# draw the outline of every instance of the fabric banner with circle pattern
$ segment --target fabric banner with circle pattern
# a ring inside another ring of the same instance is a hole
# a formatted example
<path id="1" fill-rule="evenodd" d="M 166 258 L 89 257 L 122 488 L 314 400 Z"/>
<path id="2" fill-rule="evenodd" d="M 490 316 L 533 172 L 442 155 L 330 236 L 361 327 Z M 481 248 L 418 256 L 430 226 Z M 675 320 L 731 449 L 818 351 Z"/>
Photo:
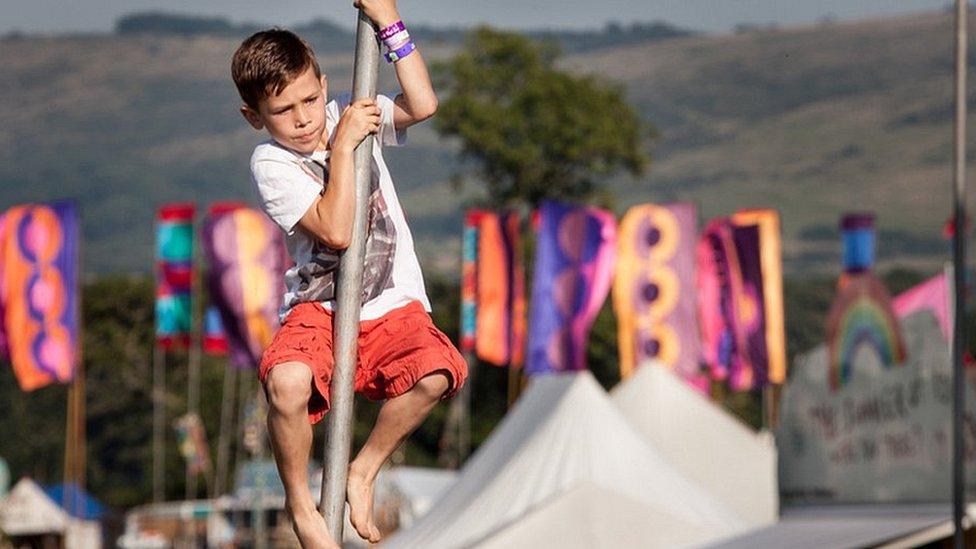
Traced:
<path id="1" fill-rule="evenodd" d="M 27 392 L 54 383 L 67 383 L 73 379 L 79 357 L 79 222 L 75 205 L 69 201 L 49 204 L 33 204 L 13 207 L 4 214 L 0 228 L 0 295 L 5 352 L 11 362 L 20 387 Z"/>
<path id="2" fill-rule="evenodd" d="M 267 216 L 251 208 L 216 205 L 211 210 L 203 226 L 202 243 L 209 266 L 208 282 L 211 299 L 219 311 L 228 344 L 231 365 L 244 368 L 257 367 L 264 349 L 271 341 L 279 325 L 278 314 L 284 289 L 283 274 L 288 265 L 282 233 Z"/>
<path id="3" fill-rule="evenodd" d="M 586 368 L 585 352 L 590 329 L 609 292 L 613 277 L 617 235 L 615 218 L 612 213 L 598 208 L 573 206 L 547 201 L 540 206 L 540 222 L 537 237 L 531 305 L 526 373 L 531 375 L 550 372 L 582 370 Z"/>
<path id="4" fill-rule="evenodd" d="M 617 271 L 614 282 L 614 309 L 617 318 L 621 376 L 627 379 L 642 362 L 653 359 L 663 363 L 697 389 L 708 392 L 709 379 L 700 369 L 700 346 L 697 321 L 695 258 L 697 213 L 693 203 L 647 204 L 632 207 L 620 222 Z"/>

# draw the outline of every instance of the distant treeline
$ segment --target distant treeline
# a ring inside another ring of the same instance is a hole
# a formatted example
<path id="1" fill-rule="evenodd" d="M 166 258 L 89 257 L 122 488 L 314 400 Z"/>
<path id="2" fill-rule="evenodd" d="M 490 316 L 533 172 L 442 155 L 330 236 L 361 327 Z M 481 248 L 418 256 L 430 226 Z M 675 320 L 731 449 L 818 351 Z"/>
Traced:
<path id="1" fill-rule="evenodd" d="M 638 22 L 626 25 L 612 21 L 601 29 L 564 31 L 550 30 L 531 30 L 524 33 L 533 38 L 557 42 L 567 53 L 692 35 L 692 31 L 676 27 L 664 22 Z M 223 17 L 205 17 L 163 12 L 140 12 L 124 16 L 117 20 L 114 31 L 119 35 L 150 34 L 191 36 L 206 35 L 229 36 L 246 36 L 268 26 L 250 22 L 236 24 Z M 345 28 L 332 21 L 319 18 L 291 29 L 315 44 L 318 49 L 348 48 L 355 36 L 350 28 Z M 430 43 L 460 43 L 469 30 L 463 27 L 438 27 L 423 25 L 413 25 L 410 32 L 419 40 Z"/>

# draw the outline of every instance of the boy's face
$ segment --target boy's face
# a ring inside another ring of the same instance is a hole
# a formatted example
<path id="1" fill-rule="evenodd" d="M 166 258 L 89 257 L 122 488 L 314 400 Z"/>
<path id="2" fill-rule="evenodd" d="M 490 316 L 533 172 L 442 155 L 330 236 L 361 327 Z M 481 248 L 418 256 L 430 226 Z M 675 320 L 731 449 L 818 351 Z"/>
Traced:
<path id="1" fill-rule="evenodd" d="M 299 153 L 308 154 L 319 148 L 324 148 L 322 136 L 326 126 L 325 99 L 327 91 L 327 82 L 324 74 L 320 79 L 316 78 L 314 70 L 310 67 L 281 90 L 279 94 L 262 99 L 259 103 L 256 111 L 245 104 L 241 108 L 241 113 L 251 126 L 257 130 L 266 129 L 276 142 Z"/>

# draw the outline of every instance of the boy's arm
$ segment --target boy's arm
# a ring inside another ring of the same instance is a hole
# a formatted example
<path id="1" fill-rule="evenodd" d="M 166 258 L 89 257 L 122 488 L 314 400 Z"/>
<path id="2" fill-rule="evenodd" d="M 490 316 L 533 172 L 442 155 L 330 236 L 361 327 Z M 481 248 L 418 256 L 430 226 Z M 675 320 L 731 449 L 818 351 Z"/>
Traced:
<path id="1" fill-rule="evenodd" d="M 363 99 L 350 104 L 343 113 L 335 131 L 335 137 L 331 151 L 329 170 L 329 181 L 322 195 L 315 200 L 299 221 L 299 226 L 307 232 L 334 250 L 342 250 L 348 247 L 351 239 L 355 202 L 354 149 L 368 134 L 377 132 L 380 122 L 380 109 L 372 99 Z"/>
<path id="2" fill-rule="evenodd" d="M 394 63 L 395 69 L 402 91 L 395 99 L 394 126 L 397 131 L 401 131 L 412 125 L 427 119 L 435 114 L 438 106 L 438 101 L 432 85 L 426 64 L 418 48 L 410 54 Z M 400 20 L 395 0 L 355 0 L 354 5 L 363 9 L 366 15 L 381 29 Z"/>

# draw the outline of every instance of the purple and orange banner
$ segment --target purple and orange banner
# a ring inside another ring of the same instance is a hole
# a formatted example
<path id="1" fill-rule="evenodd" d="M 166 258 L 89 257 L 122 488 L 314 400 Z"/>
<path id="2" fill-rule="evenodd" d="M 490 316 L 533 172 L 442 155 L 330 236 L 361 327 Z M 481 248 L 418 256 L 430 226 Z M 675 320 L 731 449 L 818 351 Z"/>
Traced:
<path id="1" fill-rule="evenodd" d="M 758 233 L 760 274 L 754 277 L 760 285 L 763 302 L 763 323 L 766 354 L 766 367 L 761 379 L 773 384 L 782 384 L 786 382 L 787 368 L 786 334 L 785 325 L 785 309 L 783 299 L 782 251 L 780 219 L 778 213 L 771 209 L 750 209 L 740 211 L 732 216 L 732 222 L 738 227 L 742 228 L 755 226 Z M 755 268 L 755 260 L 748 264 Z"/>
<path id="2" fill-rule="evenodd" d="M 693 203 L 647 204 L 632 207 L 621 221 L 619 232 L 618 259 L 613 291 L 614 307 L 617 318 L 621 376 L 627 378 L 645 361 L 654 359 L 669 367 L 698 390 L 707 392 L 710 383 L 699 367 L 701 354 L 697 322 L 695 256 L 697 215 Z"/>
<path id="3" fill-rule="evenodd" d="M 540 224 L 537 238 L 526 373 L 530 375 L 551 372 L 581 370 L 586 368 L 585 348 L 591 326 L 609 291 L 613 277 L 617 235 L 615 218 L 611 212 L 591 207 L 579 207 L 547 201 L 540 206 Z"/>
<path id="4" fill-rule="evenodd" d="M 6 351 L 21 389 L 29 391 L 54 383 L 67 383 L 73 379 L 79 357 L 79 317 L 78 288 L 79 266 L 79 224 L 76 208 L 70 201 L 46 205 L 36 204 L 13 207 L 4 214 L 0 228 L 0 288 Z"/>
<path id="5" fill-rule="evenodd" d="M 698 284 L 699 318 L 703 358 L 714 380 L 726 381 L 734 391 L 748 390 L 771 383 L 782 384 L 786 378 L 785 324 L 783 306 L 781 242 L 778 214 L 771 210 L 744 210 L 728 218 L 717 218 L 708 223 L 699 241 L 698 250 Z"/>
<path id="6" fill-rule="evenodd" d="M 157 282 L 155 315 L 156 319 L 156 344 L 165 349 L 189 346 L 190 334 L 192 327 L 192 309 L 191 300 L 193 280 L 194 220 L 196 209 L 195 205 L 190 203 L 164 205 L 158 209 L 157 216 L 156 261 Z"/>
<path id="7" fill-rule="evenodd" d="M 282 233 L 265 215 L 251 208 L 218 204 L 212 208 L 203 227 L 203 247 L 210 266 L 208 278 L 210 293 L 214 304 L 219 311 L 228 344 L 231 364 L 240 367 L 257 367 L 263 350 L 271 341 L 279 325 L 278 314 L 284 289 L 283 273 L 287 267 L 287 258 Z"/>
<path id="8" fill-rule="evenodd" d="M 479 358 L 496 366 L 521 366 L 524 353 L 522 349 L 525 336 L 525 302 L 520 239 L 520 220 L 518 214 L 513 212 L 501 214 L 486 211 L 481 213 L 478 223 L 476 318 L 475 351 Z"/>

